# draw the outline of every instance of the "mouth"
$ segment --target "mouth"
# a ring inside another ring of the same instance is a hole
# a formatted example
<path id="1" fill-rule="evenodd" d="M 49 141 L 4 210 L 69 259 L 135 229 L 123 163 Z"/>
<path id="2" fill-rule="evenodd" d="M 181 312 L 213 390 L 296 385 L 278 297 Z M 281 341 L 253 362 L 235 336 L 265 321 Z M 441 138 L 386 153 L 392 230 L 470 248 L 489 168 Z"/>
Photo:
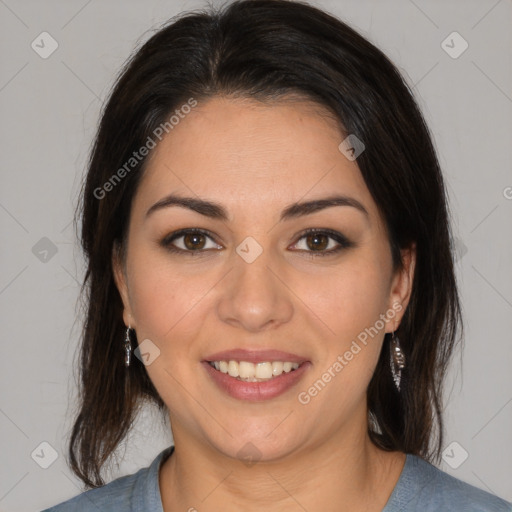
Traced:
<path id="1" fill-rule="evenodd" d="M 311 362 L 300 356 L 279 351 L 269 351 L 251 352 L 243 350 L 234 350 L 215 354 L 202 361 L 203 366 L 212 380 L 222 392 L 236 399 L 247 401 L 262 401 L 274 398 L 286 392 L 299 382 L 312 364 Z"/>
<path id="2" fill-rule="evenodd" d="M 207 361 L 209 365 L 219 372 L 226 374 L 233 378 L 246 382 L 264 382 L 278 377 L 284 373 L 288 373 L 297 370 L 302 363 L 287 361 L 265 361 L 254 363 L 247 361 L 225 360 L 219 360 L 215 361 Z"/>

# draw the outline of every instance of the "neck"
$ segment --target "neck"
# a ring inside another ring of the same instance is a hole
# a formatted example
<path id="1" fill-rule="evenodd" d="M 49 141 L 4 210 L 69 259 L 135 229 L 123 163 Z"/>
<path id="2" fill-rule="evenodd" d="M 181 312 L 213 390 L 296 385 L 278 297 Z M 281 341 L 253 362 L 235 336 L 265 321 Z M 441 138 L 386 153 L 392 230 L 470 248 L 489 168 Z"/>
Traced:
<path id="1" fill-rule="evenodd" d="M 318 510 L 342 512 L 381 511 L 385 505 L 398 480 L 405 461 L 405 454 L 398 452 L 386 452 L 375 447 L 367 435 L 366 431 L 349 433 L 345 431 L 325 442 L 312 443 L 279 460 L 250 463 L 228 457 L 190 435 L 186 430 L 173 425 L 175 451 L 163 464 L 160 471 L 159 481 L 164 511 L 183 510 L 206 512 L 222 510 L 229 512 L 234 510 L 281 512 L 304 510 Z"/>

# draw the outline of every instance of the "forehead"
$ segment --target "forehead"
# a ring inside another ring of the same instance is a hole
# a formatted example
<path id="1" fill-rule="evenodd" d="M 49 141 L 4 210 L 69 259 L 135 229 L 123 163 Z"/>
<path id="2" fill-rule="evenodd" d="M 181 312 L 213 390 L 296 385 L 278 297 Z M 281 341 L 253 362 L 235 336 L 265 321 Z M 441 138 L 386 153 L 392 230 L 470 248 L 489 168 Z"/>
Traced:
<path id="1" fill-rule="evenodd" d="M 262 103 L 251 100 L 216 97 L 199 104 L 188 114 L 183 116 L 152 152 L 138 190 L 134 208 L 148 208 L 165 195 L 173 193 L 213 200 L 235 208 L 280 210 L 283 206 L 301 200 L 307 200 L 337 193 L 351 196 L 364 203 L 371 215 L 376 215 L 376 208 L 356 163 L 347 159 L 338 148 L 345 136 L 340 123 L 319 105 L 304 101 Z"/>

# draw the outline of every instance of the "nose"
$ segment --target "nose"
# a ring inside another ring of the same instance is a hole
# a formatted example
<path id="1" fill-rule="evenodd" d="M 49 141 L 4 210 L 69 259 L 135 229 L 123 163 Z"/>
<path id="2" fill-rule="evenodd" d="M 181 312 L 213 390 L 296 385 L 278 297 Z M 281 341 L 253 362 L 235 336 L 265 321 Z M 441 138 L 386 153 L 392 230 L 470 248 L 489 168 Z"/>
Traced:
<path id="1" fill-rule="evenodd" d="M 256 332 L 274 328 L 289 321 L 293 316 L 294 309 L 292 298 L 293 294 L 286 285 L 286 278 L 276 261 L 272 261 L 269 251 L 264 251 L 256 260 L 249 263 L 241 257 L 234 255 L 234 267 L 227 277 L 223 293 L 220 297 L 217 306 L 217 312 L 221 320 L 235 327 L 251 332 Z"/>

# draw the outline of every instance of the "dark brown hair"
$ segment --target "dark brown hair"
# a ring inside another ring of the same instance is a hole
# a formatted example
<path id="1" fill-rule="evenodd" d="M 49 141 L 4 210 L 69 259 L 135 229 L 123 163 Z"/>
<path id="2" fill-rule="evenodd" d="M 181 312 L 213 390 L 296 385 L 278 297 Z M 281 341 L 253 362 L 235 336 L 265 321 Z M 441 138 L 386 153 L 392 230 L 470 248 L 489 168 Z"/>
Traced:
<path id="1" fill-rule="evenodd" d="M 87 264 L 82 293 L 86 314 L 80 349 L 79 403 L 69 445 L 70 467 L 88 488 L 104 485 L 101 469 L 127 434 L 143 402 L 155 403 L 163 414 L 169 413 L 149 378 L 144 366 L 135 356 L 129 369 L 124 367 L 122 302 L 114 282 L 111 258 L 117 244 L 123 249 L 129 221 L 131 204 L 148 157 L 142 159 L 106 193 L 103 187 L 174 111 L 192 97 L 199 102 L 219 94 L 268 101 L 298 95 L 326 108 L 339 120 L 347 133 L 356 135 L 367 147 L 356 160 L 367 186 L 387 226 L 395 270 L 402 268 L 400 249 L 416 244 L 417 258 L 410 302 L 397 332 L 407 363 L 401 392 L 396 392 L 389 368 L 389 333 L 368 390 L 369 419 L 368 428 L 372 441 L 381 448 L 415 454 L 431 461 L 439 459 L 442 443 L 442 383 L 462 319 L 454 271 L 447 199 L 441 171 L 428 129 L 410 88 L 387 57 L 349 26 L 321 10 L 302 2 L 278 0 L 239 0 L 218 8 L 182 14 L 157 31 L 129 60 L 119 76 L 103 110 L 77 212 L 82 218 L 81 241 Z"/>

